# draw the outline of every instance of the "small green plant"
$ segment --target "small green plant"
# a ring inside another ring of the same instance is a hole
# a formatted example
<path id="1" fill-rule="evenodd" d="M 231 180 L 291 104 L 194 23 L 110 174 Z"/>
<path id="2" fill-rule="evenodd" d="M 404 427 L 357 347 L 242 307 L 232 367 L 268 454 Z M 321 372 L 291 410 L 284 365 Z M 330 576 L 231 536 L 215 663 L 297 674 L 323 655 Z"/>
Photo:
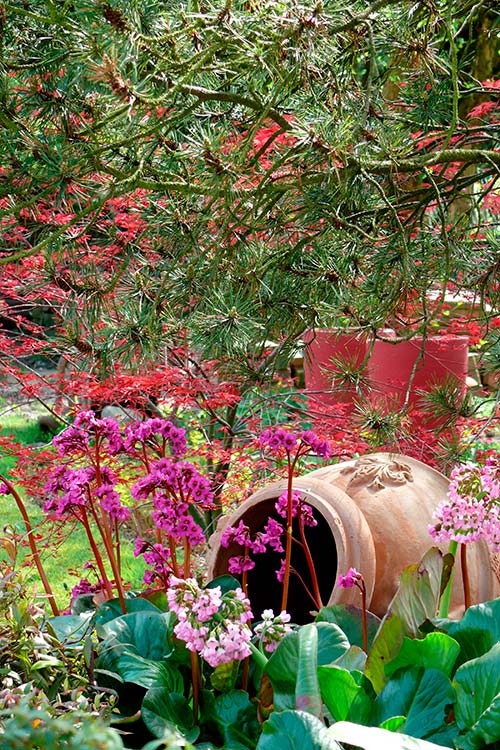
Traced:
<path id="1" fill-rule="evenodd" d="M 119 733 L 115 730 L 106 726 L 102 720 L 98 717 L 77 709 L 56 715 L 47 703 L 41 703 L 32 695 L 28 695 L 15 704 L 0 711 L 0 745 L 3 750 L 122 750 L 124 746 Z"/>

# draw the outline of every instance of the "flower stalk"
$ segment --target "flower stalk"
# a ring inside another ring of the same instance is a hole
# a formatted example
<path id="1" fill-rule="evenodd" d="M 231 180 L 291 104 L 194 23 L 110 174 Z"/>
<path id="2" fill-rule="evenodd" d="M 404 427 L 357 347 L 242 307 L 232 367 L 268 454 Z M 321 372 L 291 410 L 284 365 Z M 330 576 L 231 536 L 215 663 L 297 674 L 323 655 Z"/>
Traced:
<path id="1" fill-rule="evenodd" d="M 34 533 L 29 516 L 24 503 L 21 497 L 12 484 L 5 476 L 0 475 L 0 480 L 5 486 L 8 492 L 14 499 L 21 515 L 25 526 L 29 545 L 35 565 L 54 616 L 58 616 L 60 613 L 51 587 L 43 566 L 37 545 L 36 545 Z"/>

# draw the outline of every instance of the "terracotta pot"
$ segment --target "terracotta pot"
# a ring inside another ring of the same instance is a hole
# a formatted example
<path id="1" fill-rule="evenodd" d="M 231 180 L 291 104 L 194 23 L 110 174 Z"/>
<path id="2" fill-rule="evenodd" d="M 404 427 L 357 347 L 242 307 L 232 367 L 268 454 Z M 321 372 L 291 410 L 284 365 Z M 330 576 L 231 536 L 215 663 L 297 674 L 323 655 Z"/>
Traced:
<path id="1" fill-rule="evenodd" d="M 344 405 L 344 411 L 352 411 L 355 399 L 361 395 L 353 385 L 342 384 L 335 361 L 350 363 L 356 369 L 360 369 L 367 354 L 367 337 L 358 331 L 340 331 L 333 329 L 318 329 L 306 331 L 303 336 L 303 340 L 306 345 L 304 353 L 304 371 L 306 390 L 311 413 L 320 416 L 326 416 L 340 404 Z"/>
<path id="2" fill-rule="evenodd" d="M 399 408 L 403 406 L 413 369 L 415 369 L 410 388 L 408 402 L 410 406 L 419 406 L 421 399 L 418 392 L 428 390 L 430 386 L 450 380 L 459 384 L 463 398 L 465 394 L 468 368 L 468 337 L 464 336 L 447 335 L 429 337 L 423 346 L 423 337 L 416 337 L 408 341 L 399 341 L 393 344 L 386 341 L 376 340 L 368 363 L 369 380 L 372 393 L 382 395 L 392 407 Z M 439 419 L 433 419 L 429 426 L 439 426 Z"/>
<path id="3" fill-rule="evenodd" d="M 354 567 L 362 573 L 366 581 L 368 606 L 375 614 L 384 615 L 397 587 L 400 573 L 407 565 L 418 562 L 433 542 L 428 532 L 434 508 L 446 496 L 448 484 L 446 477 L 425 464 L 406 456 L 377 453 L 317 470 L 293 482 L 313 509 L 319 526 L 308 529 L 308 539 L 318 576 L 324 604 L 345 603 L 361 604 L 358 589 L 341 589 L 336 586 L 337 576 Z M 274 503 L 287 485 L 283 480 L 257 491 L 231 515 L 225 518 L 211 541 L 211 553 L 209 557 L 209 576 L 214 577 L 227 572 L 228 558 L 242 552 L 238 546 L 226 550 L 219 545 L 220 535 L 225 527 L 243 521 L 254 533 L 262 529 L 267 518 L 274 513 Z M 256 568 L 249 573 L 249 594 L 256 617 L 267 607 L 279 612 L 281 587 L 276 580 L 275 572 L 279 567 L 282 554 L 271 552 L 255 556 Z M 497 558 L 492 558 L 485 543 L 479 542 L 467 548 L 472 602 L 486 601 L 500 595 L 500 582 Z M 310 619 L 310 610 L 315 609 L 297 578 L 292 576 L 289 610 L 294 621 L 301 623 Z M 458 559 L 452 594 L 451 610 L 458 614 L 464 610 L 460 563 Z M 304 559 L 292 562 L 306 581 L 309 577 Z"/>

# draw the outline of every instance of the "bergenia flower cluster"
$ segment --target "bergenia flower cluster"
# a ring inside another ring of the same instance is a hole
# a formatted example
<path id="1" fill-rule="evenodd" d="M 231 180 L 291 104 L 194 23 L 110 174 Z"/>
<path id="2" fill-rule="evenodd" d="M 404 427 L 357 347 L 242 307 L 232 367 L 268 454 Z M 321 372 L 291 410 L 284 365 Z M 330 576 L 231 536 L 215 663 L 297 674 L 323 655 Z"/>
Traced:
<path id="1" fill-rule="evenodd" d="M 135 542 L 134 553 L 135 557 L 142 555 L 145 562 L 149 567 L 145 570 L 143 579 L 146 584 L 150 586 L 158 584 L 161 588 L 167 588 L 172 571 L 171 562 L 171 553 L 169 548 L 159 542 L 155 543 L 150 542 L 138 537 Z"/>
<path id="2" fill-rule="evenodd" d="M 254 626 L 254 632 L 258 639 L 263 649 L 269 653 L 274 651 L 282 640 L 288 633 L 292 632 L 293 628 L 289 623 L 291 618 L 287 612 L 283 611 L 276 617 L 272 609 L 265 609 L 262 614 L 262 621 Z"/>
<path id="3" fill-rule="evenodd" d="M 500 464 L 497 458 L 488 458 L 484 466 L 479 466 L 471 462 L 456 466 L 452 471 L 446 500 L 441 501 L 432 516 L 436 523 L 429 527 L 429 532 L 434 540 L 439 543 L 450 541 L 461 543 L 469 543 L 484 539 L 496 552 L 500 552 Z"/>
<path id="4" fill-rule="evenodd" d="M 259 442 L 262 447 L 276 453 L 283 451 L 290 453 L 295 452 L 300 455 L 311 453 L 323 458 L 329 458 L 333 453 L 330 443 L 326 440 L 322 440 L 311 430 L 302 431 L 300 434 L 288 431 L 284 428 L 273 429 L 268 428 L 260 435 Z"/>
<path id="5" fill-rule="evenodd" d="M 115 455 L 123 450 L 123 441 L 119 424 L 112 418 L 99 419 L 94 412 L 89 410 L 80 412 L 75 418 L 73 424 L 53 438 L 53 443 L 58 449 L 59 455 L 64 456 L 87 452 L 92 437 L 100 441 L 105 440 L 108 454 Z"/>
<path id="6" fill-rule="evenodd" d="M 184 429 L 177 427 L 167 420 L 159 418 L 152 418 L 147 420 L 127 425 L 125 428 L 124 449 L 129 453 L 143 446 L 148 441 L 152 441 L 158 444 L 163 443 L 159 452 L 164 452 L 165 445 L 168 443 L 172 455 L 178 458 L 185 455 L 187 447 L 187 443 Z"/>
<path id="7" fill-rule="evenodd" d="M 100 592 L 104 589 L 104 585 L 102 581 L 92 584 L 87 578 L 83 578 L 71 589 L 69 611 L 71 611 L 71 609 L 75 603 L 79 596 L 86 594 L 94 594 Z"/>
<path id="8" fill-rule="evenodd" d="M 93 539 L 94 525 L 105 546 L 108 557 L 114 554 L 119 525 L 128 519 L 131 513 L 130 507 L 122 499 L 124 481 L 120 474 L 120 457 L 132 457 L 134 482 L 129 491 L 137 508 L 149 500 L 152 505 L 152 524 L 155 535 L 155 541 L 137 539 L 135 554 L 142 554 L 148 567 L 144 577 L 145 583 L 166 586 L 172 572 L 179 574 L 180 569 L 175 550 L 177 545 L 182 548 L 185 568 L 184 575 L 188 575 L 191 548 L 205 542 L 205 534 L 191 512 L 192 505 L 202 512 L 213 508 L 213 496 L 208 479 L 199 473 L 196 467 L 183 459 L 187 445 L 185 431 L 166 419 L 154 418 L 126 425 L 124 429 L 112 418 L 99 419 L 91 410 L 77 414 L 72 425 L 59 434 L 53 441 L 62 457 L 66 457 L 68 463 L 55 469 L 45 487 L 47 495 L 44 510 L 60 520 L 71 515 L 84 524 L 93 550 L 97 549 Z M 114 561 L 113 573 L 116 581 L 119 571 L 119 558 Z M 102 559 L 99 563 L 103 579 L 107 579 Z M 105 580 L 108 595 L 111 590 L 111 583 Z M 143 474 L 137 479 L 137 472 L 142 465 Z M 127 468 L 127 479 L 131 474 Z"/>
<path id="9" fill-rule="evenodd" d="M 52 473 L 44 488 L 47 495 L 47 499 L 42 508 L 59 520 L 70 514 L 80 518 L 80 509 L 89 505 L 91 495 L 97 499 L 101 508 L 110 518 L 119 522 L 127 520 L 130 515 L 130 509 L 122 503 L 119 493 L 115 490 L 116 478 L 112 470 L 107 466 L 101 466 L 99 472 L 99 483 L 97 483 L 97 474 L 95 466 L 88 466 L 84 468 L 72 469 L 66 466 L 59 466 Z"/>
<path id="10" fill-rule="evenodd" d="M 345 575 L 339 575 L 337 581 L 337 585 L 341 588 L 351 588 L 358 585 L 362 580 L 362 575 L 356 570 L 357 569 L 350 567 Z"/>
<path id="11" fill-rule="evenodd" d="M 240 661 L 251 654 L 250 644 L 252 633 L 248 624 L 252 618 L 250 603 L 240 588 L 222 593 L 220 586 L 202 589 L 194 578 L 190 578 L 183 580 L 172 576 L 167 594 L 168 603 L 171 610 L 176 613 L 178 621 L 174 628 L 175 636 L 185 642 L 188 650 L 198 653 L 212 668 L 231 661 Z"/>
<path id="12" fill-rule="evenodd" d="M 305 526 L 313 527 L 317 525 L 317 522 L 313 515 L 311 507 L 303 502 L 301 494 L 297 491 L 293 491 L 291 496 L 292 518 L 298 517 Z M 287 518 L 288 500 L 288 495 L 285 490 L 280 496 L 275 505 L 278 515 L 285 519 Z"/>
<path id="13" fill-rule="evenodd" d="M 233 544 L 237 544 L 244 548 L 244 554 L 230 557 L 228 563 L 228 569 L 231 574 L 236 575 L 241 574 L 254 568 L 255 564 L 249 553 L 257 554 L 266 552 L 269 548 L 279 553 L 284 553 L 283 536 L 285 532 L 284 526 L 270 516 L 263 529 L 252 536 L 249 528 L 241 519 L 236 527 L 229 526 L 222 533 L 220 542 L 222 547 L 227 548 Z M 316 526 L 317 522 L 310 506 L 303 502 L 300 492 L 292 491 L 292 518 L 298 517 L 305 526 Z M 280 496 L 275 504 L 277 514 L 286 519 L 288 498 L 286 490 Z M 283 564 L 277 572 L 278 580 L 282 580 Z"/>

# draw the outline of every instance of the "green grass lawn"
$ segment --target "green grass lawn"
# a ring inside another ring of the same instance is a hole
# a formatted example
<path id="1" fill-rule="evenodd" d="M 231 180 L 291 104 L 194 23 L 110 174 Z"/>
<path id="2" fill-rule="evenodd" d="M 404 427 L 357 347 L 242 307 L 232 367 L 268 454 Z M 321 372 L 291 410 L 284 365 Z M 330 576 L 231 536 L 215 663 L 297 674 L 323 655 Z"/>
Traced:
<path id="1" fill-rule="evenodd" d="M 93 558 L 84 529 L 69 522 L 61 526 L 56 532 L 47 521 L 44 512 L 36 503 L 22 495 L 32 526 L 44 541 L 42 555 L 43 564 L 58 604 L 62 609 L 67 606 L 71 589 L 79 581 L 80 577 L 91 577 L 83 568 L 86 561 Z M 15 537 L 19 540 L 17 565 L 22 565 L 28 587 L 33 589 L 41 596 L 45 595 L 35 567 L 30 563 L 30 552 L 26 542 L 26 529 L 15 501 L 10 495 L 0 495 L 0 517 L 1 521 L 0 542 L 0 574 L 10 563 L 2 538 Z M 26 445 L 41 443 L 47 444 L 51 438 L 45 433 L 41 432 L 34 417 L 30 419 L 18 413 L 13 413 L 2 419 L 0 434 L 7 436 L 13 435 L 15 440 Z M 124 540 L 122 547 L 122 572 L 124 580 L 134 588 L 140 588 L 144 569 L 142 558 L 133 558 L 133 541 Z M 0 473 L 13 478 L 15 474 L 15 459 L 9 456 L 0 456 Z M 73 576 L 69 571 L 79 574 Z"/>

